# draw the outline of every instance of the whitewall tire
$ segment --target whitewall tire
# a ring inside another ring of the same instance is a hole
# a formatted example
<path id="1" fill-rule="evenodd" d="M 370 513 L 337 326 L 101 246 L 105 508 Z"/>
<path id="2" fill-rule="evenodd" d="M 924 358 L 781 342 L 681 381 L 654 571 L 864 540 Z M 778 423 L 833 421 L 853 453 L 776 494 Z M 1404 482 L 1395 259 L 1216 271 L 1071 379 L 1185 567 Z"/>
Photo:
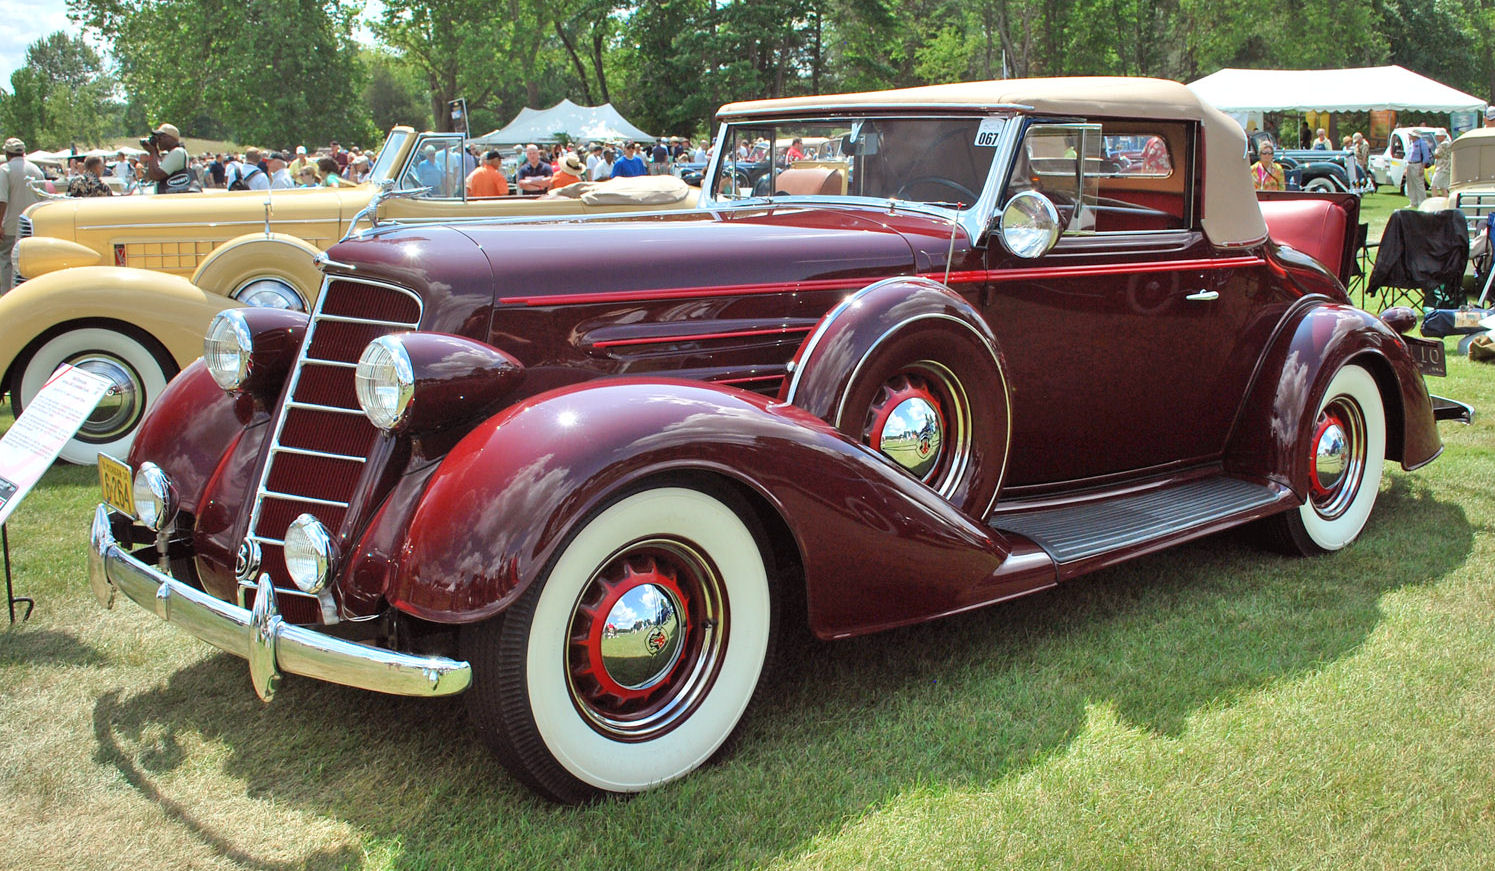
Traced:
<path id="1" fill-rule="evenodd" d="M 775 621 L 771 579 L 760 543 L 741 510 L 702 490 L 660 486 L 625 496 L 587 520 L 565 545 L 545 574 L 500 617 L 463 631 L 463 652 L 474 664 L 474 686 L 467 694 L 469 712 L 479 733 L 521 780 L 560 801 L 582 801 L 601 794 L 638 792 L 685 775 L 709 760 L 733 733 L 756 694 L 772 649 Z"/>
<path id="2" fill-rule="evenodd" d="M 1370 372 L 1358 365 L 1345 365 L 1334 375 L 1316 408 L 1308 442 L 1300 448 L 1308 453 L 1307 500 L 1299 507 L 1276 517 L 1279 542 L 1285 549 L 1309 555 L 1339 550 L 1354 541 L 1363 529 L 1375 504 L 1382 475 L 1386 446 L 1386 417 L 1379 388 Z"/>
<path id="3" fill-rule="evenodd" d="M 175 371 L 174 365 L 161 359 L 134 337 L 121 332 L 101 327 L 82 327 L 55 335 L 34 350 L 24 362 L 10 384 L 13 408 L 18 416 L 39 392 L 59 365 L 69 363 L 109 379 L 112 387 L 74 437 L 63 448 L 59 458 L 69 463 L 93 465 L 101 452 L 122 460 L 128 452 L 145 412 L 160 394 Z"/>

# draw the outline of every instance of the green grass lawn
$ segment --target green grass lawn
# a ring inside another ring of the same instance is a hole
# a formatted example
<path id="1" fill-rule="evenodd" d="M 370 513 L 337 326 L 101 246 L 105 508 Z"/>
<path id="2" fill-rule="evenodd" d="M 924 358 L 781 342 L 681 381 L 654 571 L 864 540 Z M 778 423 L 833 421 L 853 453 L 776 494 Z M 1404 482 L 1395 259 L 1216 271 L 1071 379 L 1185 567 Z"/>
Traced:
<path id="1" fill-rule="evenodd" d="M 244 662 L 192 640 L 129 603 L 101 611 L 85 582 L 86 528 L 97 485 L 91 468 L 54 467 L 9 527 L 18 592 L 39 600 L 31 621 L 0 630 L 0 793 L 9 829 L 0 840 L 1 868 L 866 868 L 1489 868 L 1495 860 L 1495 428 L 1488 413 L 1471 427 L 1443 423 L 1445 455 L 1418 473 L 1390 471 L 1366 534 L 1343 554 L 1295 560 L 1259 551 L 1245 533 L 1219 536 L 1083 578 L 1050 592 L 949 620 L 800 651 L 773 676 L 767 702 L 750 717 L 736 753 L 682 781 L 636 798 L 572 810 L 542 802 L 510 779 L 469 734 L 460 701 L 400 700 L 290 677 L 271 706 L 255 699 Z M 1495 410 L 1495 368 L 1452 358 L 1440 391 Z"/>

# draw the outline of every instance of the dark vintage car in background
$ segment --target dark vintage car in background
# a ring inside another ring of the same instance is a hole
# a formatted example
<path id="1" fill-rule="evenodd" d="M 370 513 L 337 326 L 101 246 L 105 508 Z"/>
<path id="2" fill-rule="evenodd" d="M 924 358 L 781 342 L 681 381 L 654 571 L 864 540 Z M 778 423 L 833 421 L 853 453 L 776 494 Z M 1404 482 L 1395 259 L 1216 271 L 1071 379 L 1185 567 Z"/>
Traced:
<path id="1" fill-rule="evenodd" d="M 830 640 L 928 620 L 1047 588 L 1105 566 L 1255 521 L 1282 547 L 1309 555 L 1348 546 L 1366 524 L 1387 459 L 1415 469 L 1441 452 L 1430 398 L 1405 336 L 1350 304 L 1340 281 L 1312 257 L 1344 249 L 1343 234 L 1303 233 L 1292 248 L 1272 242 L 1250 186 L 1241 129 L 1176 83 L 1128 78 L 1004 81 L 726 105 L 700 210 L 611 218 L 379 228 L 329 248 L 315 311 L 227 310 L 210 327 L 203 360 L 177 376 L 143 424 L 125 465 L 101 459 L 107 502 L 94 514 L 90 579 L 103 602 L 124 595 L 201 639 L 247 659 L 254 689 L 268 701 L 286 673 L 411 696 L 465 694 L 474 731 L 523 782 L 560 801 L 639 791 L 687 774 L 718 752 L 755 699 L 782 628 L 797 623 Z M 811 166 L 770 164 L 766 197 L 742 187 L 730 161 L 739 143 L 792 137 L 835 143 Z M 1333 199 L 1292 204 L 1299 226 L 1336 213 Z"/>

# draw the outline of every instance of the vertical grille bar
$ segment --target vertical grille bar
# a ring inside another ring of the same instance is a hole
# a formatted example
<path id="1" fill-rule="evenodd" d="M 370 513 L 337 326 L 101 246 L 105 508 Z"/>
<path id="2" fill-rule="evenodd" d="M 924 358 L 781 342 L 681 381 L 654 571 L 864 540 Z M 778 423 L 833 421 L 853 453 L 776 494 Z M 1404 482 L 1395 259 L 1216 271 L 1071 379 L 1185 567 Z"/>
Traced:
<path id="1" fill-rule="evenodd" d="M 354 491 L 378 432 L 357 407 L 353 385 L 355 370 L 353 365 L 370 339 L 418 327 L 422 311 L 421 301 L 411 290 L 380 282 L 325 279 L 291 375 L 285 401 L 277 408 L 267 454 L 258 483 L 247 534 L 261 543 L 265 555 L 263 564 L 279 594 L 307 598 L 286 576 L 280 546 L 290 522 L 301 513 L 312 513 L 335 536 L 347 515 L 356 515 L 360 506 L 343 504 Z M 330 595 L 324 592 L 318 603 L 323 624 L 338 622 Z"/>

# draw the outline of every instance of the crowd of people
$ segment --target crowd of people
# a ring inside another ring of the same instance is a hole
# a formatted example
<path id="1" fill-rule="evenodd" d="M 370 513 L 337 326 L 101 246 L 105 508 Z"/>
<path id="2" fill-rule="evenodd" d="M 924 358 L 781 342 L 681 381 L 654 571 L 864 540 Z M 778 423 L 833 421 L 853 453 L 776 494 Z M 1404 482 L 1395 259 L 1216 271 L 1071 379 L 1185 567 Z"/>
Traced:
<path id="1" fill-rule="evenodd" d="M 646 149 L 632 141 L 618 145 L 594 142 L 573 149 L 560 145 L 541 146 L 531 143 L 517 150 L 514 184 L 520 194 L 538 194 L 581 182 L 596 182 L 619 178 L 669 174 L 678 163 L 706 163 L 710 149 L 704 140 L 694 144 L 689 139 L 674 136 L 658 141 Z M 482 151 L 475 145 L 469 147 L 471 170 L 466 177 L 467 197 L 476 198 L 510 195 L 509 181 L 503 172 L 504 152 L 496 149 Z"/>
<path id="2" fill-rule="evenodd" d="M 179 192 L 209 188 L 262 190 L 336 186 L 362 183 L 371 175 L 371 156 L 357 147 L 344 151 L 337 140 L 310 152 L 304 144 L 275 150 L 250 147 L 241 152 L 190 154 L 182 143 L 177 127 L 163 123 L 141 142 L 144 154 L 122 149 L 110 157 L 99 155 L 69 157 L 62 172 L 53 181 L 70 196 L 87 197 L 131 193 L 147 185 L 153 193 Z"/>

